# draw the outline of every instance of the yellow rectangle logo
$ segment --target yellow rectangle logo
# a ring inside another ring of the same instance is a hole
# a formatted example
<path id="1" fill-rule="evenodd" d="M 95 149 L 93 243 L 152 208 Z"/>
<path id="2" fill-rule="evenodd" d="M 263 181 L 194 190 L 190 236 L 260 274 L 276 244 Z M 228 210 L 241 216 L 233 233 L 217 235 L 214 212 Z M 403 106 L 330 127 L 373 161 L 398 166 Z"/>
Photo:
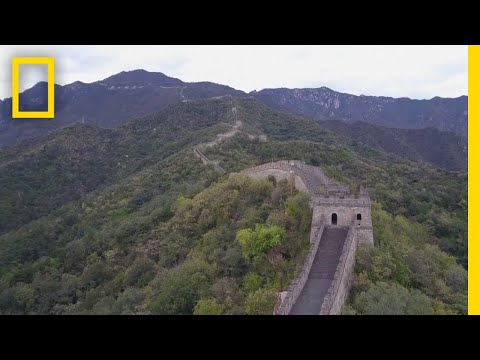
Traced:
<path id="1" fill-rule="evenodd" d="M 14 57 L 12 60 L 12 118 L 54 118 L 54 57 Z M 19 102 L 19 65 L 47 65 L 48 69 L 48 104 L 47 111 L 20 111 Z"/>

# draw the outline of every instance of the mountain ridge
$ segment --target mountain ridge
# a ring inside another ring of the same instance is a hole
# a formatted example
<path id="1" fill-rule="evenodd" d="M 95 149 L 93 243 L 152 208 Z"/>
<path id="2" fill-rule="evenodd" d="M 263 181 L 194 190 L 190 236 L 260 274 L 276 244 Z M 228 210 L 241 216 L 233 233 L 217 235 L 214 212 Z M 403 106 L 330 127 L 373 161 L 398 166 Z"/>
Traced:
<path id="1" fill-rule="evenodd" d="M 271 88 L 264 88 L 260 90 L 254 90 L 248 93 L 249 94 L 254 95 L 259 93 L 263 91 L 282 90 L 289 90 L 293 91 L 298 90 L 296 91 L 303 90 L 320 90 L 329 91 L 334 93 L 356 97 L 373 97 L 378 98 L 398 100 L 402 99 L 416 101 L 428 101 L 436 99 L 442 100 L 443 99 L 453 99 L 464 98 L 462 97 L 468 98 L 468 95 L 462 95 L 454 97 L 449 97 L 435 96 L 431 98 L 413 98 L 406 96 L 396 97 L 380 95 L 364 94 L 357 95 L 346 92 L 334 90 L 334 89 L 324 86 L 317 87 L 306 87 L 302 88 L 296 87 L 291 88 L 287 87 Z"/>
<path id="2" fill-rule="evenodd" d="M 91 124 L 77 124 L 52 133 L 46 138 L 0 150 L 0 314 L 197 314 L 202 304 L 221 306 L 220 314 L 272 313 L 276 293 L 284 290 L 298 272 L 307 251 L 311 212 L 308 198 L 296 197 L 287 181 L 228 179 L 194 156 L 192 149 L 202 143 L 214 141 L 237 121 L 243 122 L 241 130 L 205 150 L 206 156 L 217 161 L 229 173 L 279 159 L 300 159 L 325 171 L 328 176 L 345 185 L 366 184 L 374 205 L 372 211 L 376 245 L 374 253 L 360 255 L 358 275 L 353 282 L 352 305 L 358 313 L 382 313 L 381 309 L 365 309 L 366 305 L 379 305 L 378 296 L 367 302 L 362 300 L 385 281 L 411 293 L 403 303 L 422 295 L 424 302 L 421 313 L 467 313 L 466 272 L 457 262 L 467 265 L 467 173 L 445 171 L 422 163 L 409 161 L 366 146 L 358 147 L 311 119 L 274 110 L 254 98 L 223 97 L 173 104 L 156 113 L 129 121 L 115 129 L 103 129 Z M 250 263 L 245 261 L 237 234 L 244 229 L 256 229 L 258 225 L 279 227 L 288 233 L 282 245 L 280 262 L 268 256 Z M 386 295 L 398 300 L 397 293 L 387 290 Z M 265 135 L 264 141 L 248 134 Z"/>
<path id="3" fill-rule="evenodd" d="M 461 113 L 462 106 L 467 105 L 467 97 L 451 98 L 435 97 L 429 100 L 420 100 L 405 98 L 378 97 L 340 93 L 326 87 L 302 89 L 272 88 L 248 93 L 223 85 L 205 81 L 188 83 L 160 72 L 150 72 L 143 69 L 119 72 L 102 80 L 86 83 L 78 81 L 64 85 L 55 85 L 56 119 L 11 119 L 11 99 L 0 100 L 0 147 L 17 144 L 29 139 L 45 136 L 55 130 L 78 122 L 108 128 L 116 128 L 131 119 L 140 118 L 159 111 L 173 104 L 199 99 L 220 97 L 228 95 L 236 97 L 253 97 L 275 109 L 308 117 L 320 122 L 328 120 L 341 120 L 351 125 L 351 129 L 345 124 L 330 125 L 330 129 L 383 151 L 392 152 L 410 159 L 424 161 L 447 169 L 458 170 L 466 168 L 466 152 L 455 135 L 448 133 L 437 136 L 434 152 L 422 145 L 413 143 L 406 136 L 429 143 L 427 134 L 432 134 L 431 127 L 465 137 L 467 109 Z M 20 94 L 21 111 L 46 111 L 47 82 L 40 82 Z M 354 131 L 357 121 L 383 127 L 377 128 L 363 126 L 360 134 Z M 373 135 L 391 139 L 393 144 L 384 142 L 384 146 L 379 146 L 377 141 L 372 140 Z M 409 150 L 405 143 L 421 148 L 421 154 L 416 154 Z M 409 128 L 420 129 L 425 135 L 409 132 Z M 448 119 L 452 119 L 448 125 L 444 124 Z M 437 115 L 426 115 L 430 111 Z M 420 124 L 414 121 L 420 117 Z M 370 134 L 365 133 L 370 129 Z"/>
<path id="4" fill-rule="evenodd" d="M 243 92 L 224 85 L 209 82 L 185 83 L 178 79 L 172 78 L 162 73 L 154 73 L 143 70 L 135 70 L 119 73 L 98 81 L 87 83 L 77 81 L 64 85 L 55 84 L 55 119 L 11 119 L 12 99 L 8 98 L 0 102 L 0 147 L 16 144 L 31 138 L 45 136 L 57 129 L 75 122 L 87 123 L 107 128 L 116 127 L 131 119 L 137 118 L 160 111 L 167 106 L 183 101 L 228 95 L 247 96 Z M 21 111 L 46 110 L 47 99 L 46 82 L 39 82 L 31 88 L 26 90 L 20 94 Z M 39 89 L 43 89 L 43 96 L 38 96 Z"/>
<path id="5" fill-rule="evenodd" d="M 389 127 L 413 129 L 414 128 L 424 128 L 432 126 L 441 130 L 452 131 L 467 138 L 468 104 L 468 96 L 462 96 L 455 98 L 446 98 L 434 97 L 429 100 L 424 100 L 405 98 L 396 98 L 381 96 L 375 96 L 355 95 L 337 92 L 325 87 L 318 88 L 292 89 L 283 88 L 275 89 L 264 89 L 255 93 L 254 96 L 275 107 L 319 120 L 343 120 L 349 122 L 362 121 Z"/>
<path id="6" fill-rule="evenodd" d="M 176 86 L 182 86 L 186 83 L 181 80 L 176 78 L 170 77 L 161 72 L 149 72 L 143 69 L 138 69 L 129 71 L 124 71 L 110 76 L 102 80 L 97 81 L 94 83 L 105 83 L 109 85 L 128 84 L 134 85 L 135 83 L 142 84 L 155 83 L 159 85 L 175 87 Z"/>

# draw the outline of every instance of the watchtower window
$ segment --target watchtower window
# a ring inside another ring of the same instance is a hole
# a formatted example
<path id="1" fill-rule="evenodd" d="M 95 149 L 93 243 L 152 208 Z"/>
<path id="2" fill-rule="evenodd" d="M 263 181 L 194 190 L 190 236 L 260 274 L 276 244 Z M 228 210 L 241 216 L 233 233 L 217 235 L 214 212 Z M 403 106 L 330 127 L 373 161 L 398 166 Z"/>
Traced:
<path id="1" fill-rule="evenodd" d="M 361 214 L 357 214 L 357 220 L 362 220 L 362 218 Z"/>
<path id="2" fill-rule="evenodd" d="M 337 215 L 338 214 L 334 213 L 331 215 L 331 219 L 332 225 L 337 225 Z"/>

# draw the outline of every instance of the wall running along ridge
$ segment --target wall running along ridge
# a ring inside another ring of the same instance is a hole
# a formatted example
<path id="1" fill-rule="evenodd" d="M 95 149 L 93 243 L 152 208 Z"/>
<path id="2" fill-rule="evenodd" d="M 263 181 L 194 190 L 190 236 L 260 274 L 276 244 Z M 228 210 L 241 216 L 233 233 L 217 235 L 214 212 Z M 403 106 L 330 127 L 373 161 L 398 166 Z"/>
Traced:
<path id="1" fill-rule="evenodd" d="M 276 306 L 275 315 L 288 315 L 301 293 L 308 280 L 313 263 L 318 250 L 325 227 L 349 227 L 333 278 L 326 294 L 323 299 L 319 315 L 327 315 L 340 314 L 349 293 L 357 248 L 361 245 L 374 246 L 371 216 L 371 202 L 368 192 L 361 186 L 355 195 L 349 186 L 338 184 L 327 177 L 320 168 L 308 165 L 303 162 L 295 160 L 268 163 L 247 169 L 237 173 L 233 173 L 229 176 L 244 176 L 254 179 L 265 178 L 271 176 L 275 177 L 277 181 L 285 179 L 294 179 L 295 186 L 299 191 L 308 192 L 313 196 L 310 204 L 313 209 L 310 239 L 311 245 L 301 272 L 289 287 L 280 305 Z M 335 224 L 333 214 L 336 214 L 337 221 Z"/>

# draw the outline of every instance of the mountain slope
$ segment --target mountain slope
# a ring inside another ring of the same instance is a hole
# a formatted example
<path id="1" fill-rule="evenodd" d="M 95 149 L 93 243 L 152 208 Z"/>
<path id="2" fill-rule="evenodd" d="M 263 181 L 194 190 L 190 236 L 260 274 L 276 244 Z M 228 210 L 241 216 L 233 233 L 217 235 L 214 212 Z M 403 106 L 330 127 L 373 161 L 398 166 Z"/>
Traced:
<path id="1" fill-rule="evenodd" d="M 291 89 L 282 88 L 278 89 L 265 89 L 251 94 L 257 97 L 267 104 L 278 108 L 287 110 L 319 120 L 326 120 L 337 119 L 352 122 L 361 121 L 388 127 L 411 129 L 434 127 L 440 130 L 454 132 L 466 138 L 467 132 L 468 98 L 464 96 L 456 98 L 442 98 L 438 97 L 428 100 L 414 100 L 407 98 L 397 98 L 370 96 L 358 96 L 337 92 L 322 86 L 321 88 Z"/>
<path id="2" fill-rule="evenodd" d="M 109 128 L 117 127 L 130 119 L 136 118 L 160 111 L 164 107 L 181 101 L 229 95 L 244 96 L 244 93 L 226 86 L 208 82 L 192 83 L 185 83 L 178 79 L 172 78 L 160 73 L 154 73 L 143 70 L 136 70 L 117 74 L 100 81 L 87 84 L 78 81 L 65 86 L 55 85 L 55 119 L 11 119 L 11 99 L 6 99 L 0 103 L 0 147 L 17 144 L 23 141 L 44 136 L 59 128 L 79 122 Z M 21 111 L 41 110 L 46 110 L 47 94 L 47 83 L 41 82 L 20 94 Z"/>
<path id="3" fill-rule="evenodd" d="M 466 98 L 419 100 L 356 96 L 338 93 L 326 88 L 314 89 L 266 89 L 252 94 L 267 105 L 284 111 L 298 113 L 317 119 L 344 118 L 346 122 L 327 122 L 324 126 L 355 141 L 413 160 L 418 160 L 450 170 L 465 170 L 467 163 L 465 141 L 452 133 L 435 131 L 433 127 L 450 129 L 457 133 L 466 131 L 466 110 L 461 115 L 460 111 L 466 107 Z M 46 136 L 57 129 L 79 123 L 101 126 L 107 128 L 116 128 L 129 120 L 159 111 L 167 106 L 181 102 L 204 98 L 214 98 L 229 95 L 245 98 L 245 93 L 226 86 L 207 82 L 187 83 L 160 73 L 154 73 L 141 70 L 120 73 L 90 84 L 78 82 L 63 86 L 56 85 L 56 119 L 10 119 L 11 99 L 0 101 L 0 146 L 11 145 Z M 47 83 L 42 82 L 20 94 L 22 110 L 46 110 Z M 380 126 L 374 127 L 372 123 L 402 128 L 416 128 L 431 127 L 416 131 L 391 129 Z M 362 118 L 362 125 L 351 122 Z"/>
<path id="4" fill-rule="evenodd" d="M 0 211 L 0 233 L 8 232 L 47 214 L 59 207 L 86 196 L 91 192 L 117 182 L 122 179 L 178 153 L 192 155 L 192 146 L 215 138 L 215 134 L 224 133 L 233 122 L 232 106 L 238 108 L 238 118 L 243 124 L 238 135 L 204 151 L 213 160 L 217 160 L 227 172 L 234 171 L 262 162 L 290 158 L 299 158 L 315 165 L 321 165 L 334 179 L 366 182 L 374 199 L 381 200 L 386 209 L 393 213 L 410 214 L 424 221 L 445 222 L 434 209 L 438 207 L 461 212 L 461 199 L 465 194 L 466 174 L 441 171 L 420 163 L 402 160 L 397 157 L 361 144 L 343 139 L 313 121 L 272 110 L 254 99 L 223 98 L 216 100 L 202 100 L 174 105 L 157 114 L 132 121 L 117 129 L 103 129 L 82 125 L 64 129 L 54 134 L 50 138 L 0 151 L 1 182 Z M 459 239 L 460 243 L 452 246 L 464 250 L 463 235 Z M 252 134 L 266 135 L 267 141 L 260 140 Z M 439 237 L 451 236 L 447 233 L 438 232 Z"/>
<path id="5" fill-rule="evenodd" d="M 78 124 L 62 129 L 46 138 L 34 141 L 30 144 L 23 144 L 12 147 L 0 152 L 0 224 L 0 234 L 43 215 L 47 214 L 55 208 L 71 201 L 82 197 L 98 187 L 126 176 L 146 166 L 152 161 L 158 162 L 184 148 L 186 144 L 192 144 L 203 139 L 212 131 L 216 131 L 215 125 L 222 121 L 222 117 L 228 114 L 228 104 L 218 104 L 214 101 L 205 104 L 201 103 L 191 107 L 182 103 L 173 106 L 159 113 L 136 120 L 117 129 L 104 129 L 88 125 Z"/>
<path id="6" fill-rule="evenodd" d="M 363 122 L 348 123 L 341 121 L 321 121 L 322 126 L 338 134 L 359 142 L 363 143 L 373 148 L 397 155 L 411 160 L 422 161 L 438 167 L 450 170 L 466 170 L 468 165 L 467 150 L 467 140 L 460 136 L 450 132 L 441 131 L 435 128 L 415 129 L 404 129 L 388 128 L 381 126 L 374 125 Z"/>
<path id="7" fill-rule="evenodd" d="M 0 146 L 16 144 L 24 140 L 46 135 L 55 129 L 76 122 L 81 122 L 107 127 L 115 127 L 130 119 L 161 110 L 165 106 L 180 101 L 229 95 L 243 97 L 245 93 L 227 86 L 207 82 L 187 83 L 160 73 L 148 72 L 144 70 L 134 70 L 113 75 L 103 80 L 87 84 L 78 81 L 64 86 L 56 86 L 55 95 L 56 119 L 18 119 L 11 121 L 11 99 L 0 100 Z M 250 93 L 269 106 L 279 109 L 290 111 L 320 120 L 342 119 L 348 122 L 362 121 L 389 127 L 412 129 L 432 127 L 446 131 L 451 131 L 467 137 L 467 97 L 463 96 L 455 99 L 434 98 L 430 100 L 413 100 L 406 98 L 396 98 L 365 96 L 357 96 L 340 93 L 323 87 L 316 89 L 267 89 Z M 20 95 L 22 110 L 46 110 L 46 83 L 42 82 L 27 90 Z"/>
<path id="8" fill-rule="evenodd" d="M 159 113 L 131 121 L 117 129 L 102 129 L 80 124 L 25 145 L 0 150 L 1 184 L 9 190 L 0 195 L 0 313 L 53 313 L 57 314 L 92 313 L 185 313 L 212 311 L 231 313 L 267 313 L 271 303 L 271 291 L 284 289 L 301 264 L 304 229 L 310 226 L 308 216 L 303 216 L 307 199 L 287 200 L 290 187 L 279 184 L 230 181 L 195 157 L 192 148 L 200 143 L 211 142 L 241 121 L 238 132 L 204 151 L 211 160 L 218 160 L 227 173 L 273 160 L 297 158 L 322 167 L 328 175 L 347 184 L 359 181 L 366 183 L 373 200 L 381 204 L 382 211 L 375 210 L 379 252 L 374 253 L 375 261 L 361 263 L 375 267 L 368 275 L 387 281 L 397 281 L 423 292 L 437 308 L 460 313 L 465 309 L 464 286 L 465 270 L 457 266 L 455 259 L 440 251 L 438 245 L 464 263 L 466 258 L 467 175 L 434 168 L 425 164 L 406 160 L 369 147 L 352 144 L 312 120 L 272 110 L 255 99 L 226 97 L 220 99 L 198 100 L 169 106 Z M 287 257 L 278 263 L 278 252 L 250 263 L 244 260 L 234 234 L 240 229 L 255 229 L 256 224 L 281 226 L 290 235 L 279 252 Z M 369 290 L 373 285 L 365 282 L 356 285 L 359 292 Z M 428 278 L 429 269 L 440 267 L 437 279 Z M 423 277 L 409 276 L 412 268 Z M 402 252 L 392 254 L 392 247 Z"/>

